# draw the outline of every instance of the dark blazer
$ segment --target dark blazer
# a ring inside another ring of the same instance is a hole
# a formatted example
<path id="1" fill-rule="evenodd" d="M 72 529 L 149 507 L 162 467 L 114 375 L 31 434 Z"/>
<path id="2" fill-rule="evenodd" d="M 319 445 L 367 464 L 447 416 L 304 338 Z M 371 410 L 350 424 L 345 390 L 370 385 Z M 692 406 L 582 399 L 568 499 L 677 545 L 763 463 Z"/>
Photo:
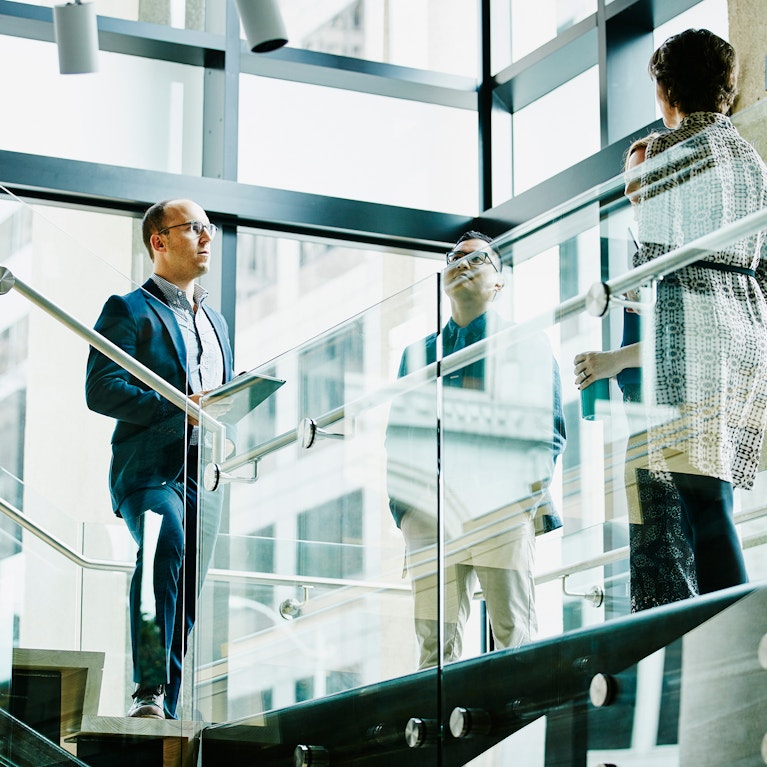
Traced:
<path id="1" fill-rule="evenodd" d="M 112 459 L 110 471 L 110 488 L 114 512 L 119 515 L 120 505 L 129 494 L 138 489 L 162 485 L 179 477 L 182 473 L 190 433 L 184 413 L 121 367 L 91 347 L 88 359 L 85 390 L 87 406 L 94 411 L 118 420 L 112 438 Z M 151 278 L 141 288 L 122 296 L 113 295 L 107 300 L 95 326 L 96 330 L 181 392 L 191 393 L 187 384 L 185 343 L 173 311 L 163 300 L 159 289 Z M 203 309 L 211 321 L 223 353 L 225 382 L 231 379 L 233 362 L 226 321 L 221 314 L 203 304 Z"/>

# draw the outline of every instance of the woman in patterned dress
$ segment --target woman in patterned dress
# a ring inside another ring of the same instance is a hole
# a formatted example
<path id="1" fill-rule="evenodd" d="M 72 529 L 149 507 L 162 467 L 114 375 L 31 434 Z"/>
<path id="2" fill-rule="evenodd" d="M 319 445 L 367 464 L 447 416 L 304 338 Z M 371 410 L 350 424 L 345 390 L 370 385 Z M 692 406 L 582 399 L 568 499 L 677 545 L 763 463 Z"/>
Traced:
<path id="1" fill-rule="evenodd" d="M 705 257 L 659 281 L 652 327 L 643 334 L 642 353 L 645 393 L 653 404 L 653 422 L 649 434 L 651 471 L 671 471 L 688 525 L 701 594 L 747 582 L 747 574 L 733 518 L 733 487 L 751 489 L 757 471 L 765 428 L 767 393 L 767 305 L 762 289 L 767 283 L 760 256 L 767 255 L 767 241 L 761 231 Z M 641 182 L 638 218 L 640 247 L 634 257 L 635 267 L 767 206 L 767 169 L 755 149 L 741 137 L 726 115 L 735 99 L 736 54 L 728 43 L 707 30 L 690 29 L 670 38 L 653 53 L 649 67 L 667 132 L 649 142 Z"/>
<path id="2" fill-rule="evenodd" d="M 633 472 L 639 508 L 629 517 L 630 567 L 630 595 L 631 611 L 636 612 L 698 595 L 695 561 L 689 541 L 690 533 L 672 477 L 666 472 L 653 474 L 646 469 L 626 465 L 627 472 Z M 624 309 L 623 341 L 620 348 L 612 350 L 579 352 L 574 358 L 575 385 L 582 391 L 599 379 L 616 378 L 626 403 L 642 403 L 640 337 L 639 315 L 631 309 Z M 625 195 L 630 200 L 635 213 L 639 198 L 639 167 L 644 162 L 647 144 L 660 134 L 653 132 L 632 142 L 624 156 Z"/>

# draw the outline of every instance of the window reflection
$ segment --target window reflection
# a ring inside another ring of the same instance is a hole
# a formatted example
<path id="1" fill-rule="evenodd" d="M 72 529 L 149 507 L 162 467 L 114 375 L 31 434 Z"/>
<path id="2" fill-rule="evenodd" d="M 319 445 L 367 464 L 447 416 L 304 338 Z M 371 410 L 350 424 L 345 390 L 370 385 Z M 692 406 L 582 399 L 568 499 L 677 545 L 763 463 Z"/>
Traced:
<path id="1" fill-rule="evenodd" d="M 362 519 L 363 499 L 361 490 L 356 490 L 302 512 L 298 514 L 297 569 L 298 574 L 314 577 L 341 578 L 352 578 L 363 574 Z"/>
<path id="2" fill-rule="evenodd" d="M 237 284 L 238 288 L 238 302 L 246 301 L 277 283 L 278 275 L 277 253 L 279 241 L 275 238 L 257 238 L 245 235 L 238 237 L 237 252 L 237 259 L 239 267 Z"/>
<path id="3" fill-rule="evenodd" d="M 415 251 L 408 253 L 377 250 L 351 244 L 343 245 L 329 240 L 280 238 L 243 229 L 238 235 L 236 329 L 237 357 L 247 369 L 264 364 L 285 351 L 303 343 L 442 268 L 444 262 Z"/>
<path id="4" fill-rule="evenodd" d="M 357 321 L 317 346 L 301 353 L 299 360 L 301 380 L 301 412 L 310 417 L 315 417 L 342 406 L 351 399 L 347 386 L 348 377 L 362 372 L 364 363 L 363 344 L 363 326 L 361 321 Z"/>

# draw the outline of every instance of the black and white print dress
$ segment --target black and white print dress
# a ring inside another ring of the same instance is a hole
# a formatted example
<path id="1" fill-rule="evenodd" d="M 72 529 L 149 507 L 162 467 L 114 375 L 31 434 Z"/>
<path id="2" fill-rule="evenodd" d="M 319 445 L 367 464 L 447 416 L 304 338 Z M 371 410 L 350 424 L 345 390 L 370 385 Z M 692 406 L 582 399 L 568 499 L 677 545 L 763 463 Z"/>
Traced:
<path id="1" fill-rule="evenodd" d="M 720 478 L 738 487 L 751 488 L 758 468 L 767 414 L 767 306 L 764 289 L 767 283 L 767 249 L 767 239 L 761 231 L 716 252 L 701 253 L 701 261 L 670 274 L 658 283 L 656 310 L 643 325 L 643 363 L 653 411 L 649 434 L 650 468 L 655 471 L 678 471 Z M 718 113 L 696 112 L 684 118 L 679 127 L 652 140 L 647 147 L 638 217 L 640 248 L 634 257 L 635 267 L 767 206 L 767 168 L 753 147 L 741 137 L 728 117 Z"/>

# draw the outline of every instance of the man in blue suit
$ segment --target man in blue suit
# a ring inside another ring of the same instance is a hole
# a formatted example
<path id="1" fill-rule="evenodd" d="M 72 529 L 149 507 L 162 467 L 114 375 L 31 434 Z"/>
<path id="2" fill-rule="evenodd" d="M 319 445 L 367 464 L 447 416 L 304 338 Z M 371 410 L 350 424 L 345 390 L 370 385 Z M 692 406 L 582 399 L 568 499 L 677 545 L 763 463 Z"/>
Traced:
<path id="1" fill-rule="evenodd" d="M 175 719 L 188 636 L 194 624 L 196 597 L 209 564 L 221 514 L 220 500 L 207 503 L 198 521 L 197 483 L 200 437 L 197 422 L 101 353 L 91 348 L 87 365 L 86 398 L 89 409 L 118 420 L 112 438 L 110 488 L 114 513 L 124 519 L 139 549 L 130 591 L 130 619 L 135 690 L 128 716 Z M 143 286 L 124 296 L 110 296 L 96 324 L 96 330 L 196 402 L 207 392 L 232 378 L 232 353 L 223 316 L 205 304 L 206 293 L 196 281 L 210 269 L 210 244 L 217 231 L 202 208 L 191 200 L 179 199 L 156 203 L 145 212 L 142 226 L 144 244 L 153 263 L 153 273 Z M 198 526 L 201 545 L 198 559 Z"/>

